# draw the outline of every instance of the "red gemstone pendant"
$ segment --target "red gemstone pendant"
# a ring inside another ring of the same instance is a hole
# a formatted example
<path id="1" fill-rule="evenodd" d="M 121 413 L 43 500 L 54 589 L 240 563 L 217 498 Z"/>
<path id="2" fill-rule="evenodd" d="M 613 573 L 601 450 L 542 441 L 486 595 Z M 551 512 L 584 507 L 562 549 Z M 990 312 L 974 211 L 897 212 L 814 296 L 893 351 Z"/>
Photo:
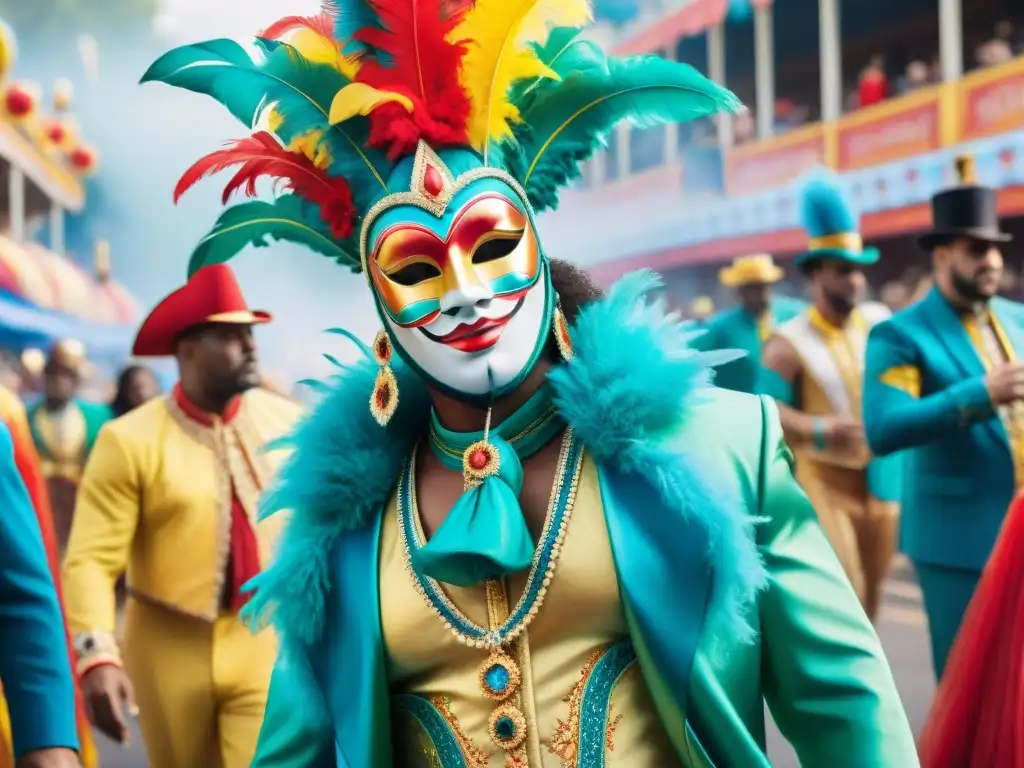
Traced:
<path id="1" fill-rule="evenodd" d="M 487 452 L 481 449 L 478 449 L 471 454 L 470 459 L 470 465 L 478 471 L 483 469 L 487 466 L 489 459 Z"/>

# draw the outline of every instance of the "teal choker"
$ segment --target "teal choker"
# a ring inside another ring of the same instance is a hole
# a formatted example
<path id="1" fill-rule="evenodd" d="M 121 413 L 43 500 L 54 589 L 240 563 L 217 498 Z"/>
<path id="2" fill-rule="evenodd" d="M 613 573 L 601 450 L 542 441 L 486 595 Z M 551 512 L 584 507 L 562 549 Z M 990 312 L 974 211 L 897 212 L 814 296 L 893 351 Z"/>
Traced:
<path id="1" fill-rule="evenodd" d="M 491 429 L 488 423 L 483 432 L 457 433 L 442 426 L 435 412 L 431 414 L 430 443 L 433 452 L 446 467 L 464 473 L 465 490 L 433 537 L 413 553 L 412 565 L 419 574 L 454 586 L 471 586 L 527 569 L 533 560 L 534 544 L 527 528 L 519 501 L 523 480 L 522 460 L 535 454 L 554 439 L 565 427 L 545 385 L 499 426 Z"/>

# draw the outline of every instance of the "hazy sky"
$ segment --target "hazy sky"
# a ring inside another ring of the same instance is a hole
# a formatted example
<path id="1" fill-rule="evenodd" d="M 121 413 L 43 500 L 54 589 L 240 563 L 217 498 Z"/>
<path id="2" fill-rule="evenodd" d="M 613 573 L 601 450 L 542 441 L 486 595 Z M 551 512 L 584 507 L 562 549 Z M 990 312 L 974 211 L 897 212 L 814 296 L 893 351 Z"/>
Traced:
<path id="1" fill-rule="evenodd" d="M 315 13 L 319 7 L 319 0 L 163 0 L 164 9 L 158 22 L 161 29 L 170 34 L 185 37 L 239 36 L 249 34 L 270 22 L 286 15 Z"/>

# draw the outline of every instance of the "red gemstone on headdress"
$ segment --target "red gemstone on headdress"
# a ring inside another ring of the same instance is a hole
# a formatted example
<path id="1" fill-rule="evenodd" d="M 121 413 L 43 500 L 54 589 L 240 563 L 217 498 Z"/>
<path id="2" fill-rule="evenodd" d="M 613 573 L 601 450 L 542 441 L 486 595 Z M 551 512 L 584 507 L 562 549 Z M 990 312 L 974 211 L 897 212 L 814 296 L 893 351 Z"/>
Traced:
<path id="1" fill-rule="evenodd" d="M 427 165 L 425 170 L 423 184 L 425 192 L 432 197 L 437 197 L 443 191 L 443 179 L 439 170 L 434 165 Z"/>
<path id="2" fill-rule="evenodd" d="M 486 451 L 482 449 L 477 449 L 469 456 L 469 463 L 472 468 L 479 471 L 484 469 L 487 465 L 490 457 Z"/>

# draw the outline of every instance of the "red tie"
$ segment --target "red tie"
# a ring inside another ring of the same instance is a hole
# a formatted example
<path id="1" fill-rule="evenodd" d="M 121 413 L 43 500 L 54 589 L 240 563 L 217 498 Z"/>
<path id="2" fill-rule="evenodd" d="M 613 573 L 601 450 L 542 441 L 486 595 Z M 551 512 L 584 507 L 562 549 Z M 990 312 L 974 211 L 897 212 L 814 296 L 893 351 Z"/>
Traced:
<path id="1" fill-rule="evenodd" d="M 248 595 L 242 593 L 242 587 L 260 572 L 260 561 L 258 544 L 256 536 L 247 514 L 237 495 L 233 493 L 229 571 L 229 607 L 232 613 L 238 613 L 248 600 Z"/>

